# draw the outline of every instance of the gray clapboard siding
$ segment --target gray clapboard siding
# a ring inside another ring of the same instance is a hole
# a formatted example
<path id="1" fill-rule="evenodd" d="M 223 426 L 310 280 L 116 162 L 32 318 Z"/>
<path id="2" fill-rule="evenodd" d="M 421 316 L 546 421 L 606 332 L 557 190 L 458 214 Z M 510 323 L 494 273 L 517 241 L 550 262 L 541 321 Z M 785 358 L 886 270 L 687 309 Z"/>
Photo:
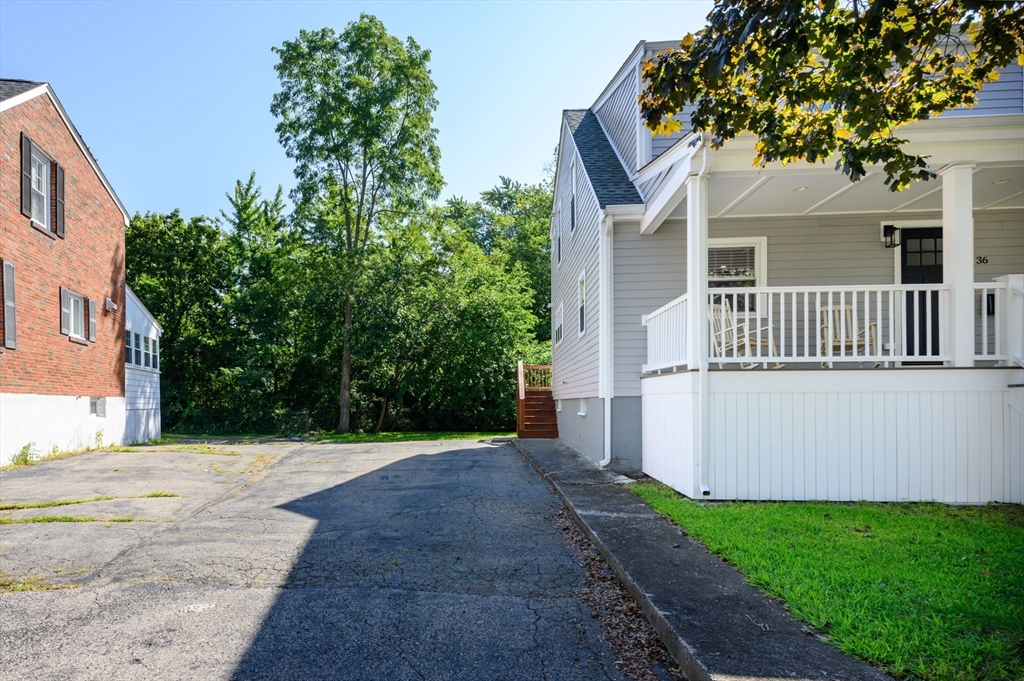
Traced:
<path id="1" fill-rule="evenodd" d="M 767 286 L 820 286 L 894 284 L 896 252 L 883 246 L 879 237 L 879 224 L 897 217 L 878 214 L 864 216 L 740 219 L 712 219 L 709 224 L 709 238 L 767 236 L 768 257 Z M 640 395 L 639 371 L 646 360 L 646 330 L 640 323 L 641 315 L 648 314 L 686 291 L 686 233 L 684 220 L 668 220 L 653 235 L 641 236 L 637 224 L 615 224 L 614 273 L 615 305 L 615 396 Z M 975 213 L 975 254 L 988 257 L 989 263 L 975 265 L 975 282 L 988 282 L 1001 275 L 1024 272 L 1024 211 L 987 211 Z M 934 219 L 939 226 L 942 214 L 927 215 L 914 215 L 915 219 Z"/>
<path id="2" fill-rule="evenodd" d="M 972 108 L 960 108 L 945 112 L 942 117 L 955 117 L 985 115 L 1012 114 L 1019 114 L 1024 113 L 1024 67 L 1013 64 L 999 70 L 1002 75 L 998 81 L 986 83 L 978 94 L 978 103 Z"/>
<path id="3" fill-rule="evenodd" d="M 691 114 L 694 108 L 688 104 L 675 118 L 683 125 L 680 130 L 670 135 L 653 135 L 651 139 L 651 161 L 658 157 L 690 132 L 690 126 Z"/>
<path id="4" fill-rule="evenodd" d="M 636 96 L 637 83 L 635 78 L 626 77 L 599 108 L 593 110 L 600 121 L 627 172 L 631 174 L 638 169 L 637 148 L 637 137 L 639 121 L 639 112 Z"/>
<path id="5" fill-rule="evenodd" d="M 568 126 L 563 125 L 563 144 L 556 173 L 557 181 L 557 194 L 555 198 L 555 229 L 561 230 L 562 246 L 562 262 L 558 264 L 556 251 L 552 248 L 552 320 L 559 304 L 563 304 L 563 341 L 552 348 L 553 379 L 553 395 L 556 400 L 598 396 L 599 378 L 599 325 L 601 293 L 599 286 L 599 211 L 598 202 L 575 147 Z M 577 284 L 580 271 L 586 272 L 586 333 L 580 337 L 578 333 Z M 574 233 L 569 231 L 572 163 L 576 163 L 576 180 L 577 224 Z"/>
<path id="6" fill-rule="evenodd" d="M 685 223 L 681 221 L 668 221 L 652 235 L 640 236 L 638 223 L 615 223 L 614 228 L 614 392 L 616 397 L 641 395 L 639 378 L 642 366 L 646 359 L 646 330 L 640 323 L 641 315 L 649 313 L 682 294 L 686 287 L 686 240 Z"/>
<path id="7" fill-rule="evenodd" d="M 639 184 L 638 189 L 645 201 L 650 202 L 662 186 L 665 180 L 669 174 L 673 166 L 669 166 L 650 178 Z"/>

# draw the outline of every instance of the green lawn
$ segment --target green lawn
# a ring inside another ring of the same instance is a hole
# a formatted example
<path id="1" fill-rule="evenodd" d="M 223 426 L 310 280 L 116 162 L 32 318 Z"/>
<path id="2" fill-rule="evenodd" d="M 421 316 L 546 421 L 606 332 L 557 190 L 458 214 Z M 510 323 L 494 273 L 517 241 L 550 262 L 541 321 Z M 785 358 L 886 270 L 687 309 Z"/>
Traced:
<path id="1" fill-rule="evenodd" d="M 335 433 L 322 435 L 317 438 L 317 442 L 332 443 L 362 443 L 428 441 L 451 440 L 475 440 L 488 439 L 494 437 L 512 437 L 516 433 L 504 432 L 383 432 L 379 434 L 339 434 Z"/>
<path id="2" fill-rule="evenodd" d="M 690 501 L 662 484 L 645 482 L 631 485 L 631 489 L 713 551 L 739 568 L 757 588 L 784 601 L 794 616 L 826 632 L 833 643 L 847 653 L 872 662 L 898 678 L 934 681 L 1008 681 L 1024 679 L 1024 507 L 1004 505 L 953 507 L 940 504 L 700 502 Z"/>

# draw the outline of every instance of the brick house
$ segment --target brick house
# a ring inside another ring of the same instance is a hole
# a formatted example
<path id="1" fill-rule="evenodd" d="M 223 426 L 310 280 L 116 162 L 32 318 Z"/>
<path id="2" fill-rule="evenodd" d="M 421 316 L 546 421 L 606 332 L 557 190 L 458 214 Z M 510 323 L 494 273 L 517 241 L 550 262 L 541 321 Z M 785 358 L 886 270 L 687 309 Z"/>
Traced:
<path id="1" fill-rule="evenodd" d="M 125 230 L 130 217 L 48 83 L 0 79 L 0 259 L 3 265 L 2 348 L 0 352 L 0 465 L 30 443 L 41 454 L 125 441 L 126 422 L 125 377 L 126 284 L 125 279 Z"/>

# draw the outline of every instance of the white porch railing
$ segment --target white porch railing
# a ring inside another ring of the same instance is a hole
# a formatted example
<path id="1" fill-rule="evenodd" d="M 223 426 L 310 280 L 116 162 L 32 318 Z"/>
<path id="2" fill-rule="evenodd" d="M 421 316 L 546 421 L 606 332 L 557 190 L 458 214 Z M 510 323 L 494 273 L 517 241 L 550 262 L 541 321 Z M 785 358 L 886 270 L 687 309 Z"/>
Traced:
<path id="1" fill-rule="evenodd" d="M 709 291 L 710 361 L 718 364 L 821 363 L 831 366 L 838 361 L 880 364 L 892 362 L 949 362 L 950 308 L 950 285 L 877 285 L 873 286 L 724 288 Z"/>
<path id="2" fill-rule="evenodd" d="M 687 335 L 688 294 L 684 294 L 642 318 L 642 323 L 647 329 L 647 363 L 643 365 L 643 372 L 655 371 L 663 369 L 688 365 L 688 358 L 686 341 Z"/>
<path id="3" fill-rule="evenodd" d="M 1005 316 L 1009 286 L 1006 282 L 974 283 L 975 343 L 974 360 L 979 361 L 994 361 L 1003 362 L 1007 360 Z"/>

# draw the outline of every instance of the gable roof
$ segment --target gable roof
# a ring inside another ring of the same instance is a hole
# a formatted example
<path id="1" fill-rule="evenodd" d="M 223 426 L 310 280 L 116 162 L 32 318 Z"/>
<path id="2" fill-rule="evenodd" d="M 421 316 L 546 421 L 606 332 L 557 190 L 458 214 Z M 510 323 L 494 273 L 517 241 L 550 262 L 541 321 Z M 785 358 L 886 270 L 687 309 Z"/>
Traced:
<path id="1" fill-rule="evenodd" d="M 593 111 L 589 109 L 583 110 L 564 110 L 563 114 L 585 169 L 599 202 L 599 206 L 643 204 L 642 198 L 627 174 Z"/>
<path id="2" fill-rule="evenodd" d="M 49 97 L 78 146 L 114 202 L 122 214 L 125 226 L 128 226 L 131 217 L 100 168 L 95 158 L 75 127 L 64 108 L 48 83 L 16 79 L 0 79 L 0 111 L 5 111 L 44 94 Z"/>
<path id="3" fill-rule="evenodd" d="M 43 83 L 18 79 L 0 79 L 0 101 L 7 100 L 43 85 Z"/>

